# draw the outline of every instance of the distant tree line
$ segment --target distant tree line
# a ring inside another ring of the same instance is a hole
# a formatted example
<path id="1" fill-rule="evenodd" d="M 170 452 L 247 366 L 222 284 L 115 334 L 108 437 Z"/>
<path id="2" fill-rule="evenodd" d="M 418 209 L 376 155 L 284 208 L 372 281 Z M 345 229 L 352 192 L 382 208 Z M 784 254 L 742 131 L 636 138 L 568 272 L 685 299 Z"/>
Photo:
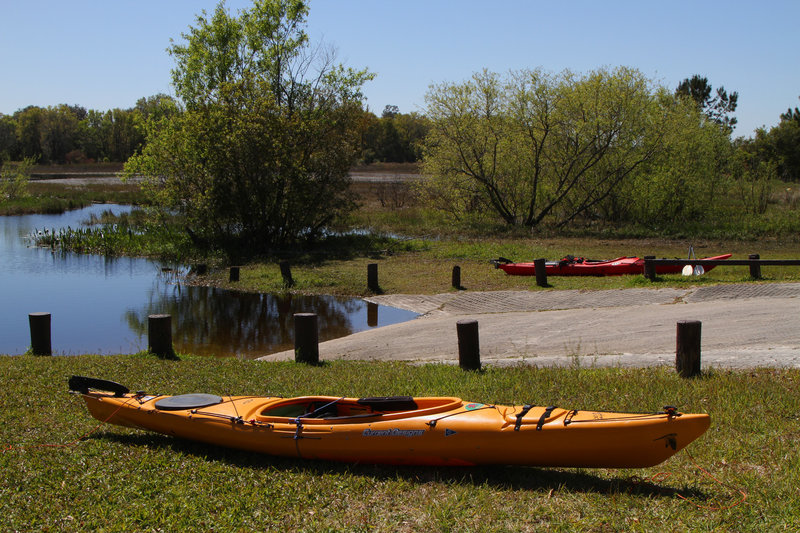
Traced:
<path id="1" fill-rule="evenodd" d="M 169 96 L 160 94 L 139 100 L 134 108 L 126 109 L 115 109 L 106 111 L 90 110 L 78 105 L 61 105 L 45 107 L 29 106 L 17 111 L 12 115 L 0 115 L 0 161 L 15 161 L 30 160 L 44 164 L 84 163 L 91 162 L 123 162 L 142 148 L 145 141 L 144 125 L 149 118 L 157 116 L 168 116 L 181 112 L 178 103 Z"/>
<path id="2" fill-rule="evenodd" d="M 366 164 L 377 162 L 416 162 L 421 160 L 423 142 L 430 128 L 430 121 L 424 116 L 416 113 L 402 114 L 396 105 L 386 105 L 380 118 L 367 110 L 364 114 L 364 127 L 362 135 L 362 162 Z"/>
<path id="3" fill-rule="evenodd" d="M 81 106 L 64 104 L 47 107 L 28 106 L 10 115 L 0 114 L 0 161 L 14 161 L 31 160 L 43 164 L 75 164 L 97 162 L 126 162 L 133 154 L 140 153 L 146 142 L 146 124 L 149 119 L 171 116 L 185 112 L 179 102 L 167 95 L 160 94 L 138 100 L 134 108 L 103 111 L 88 109 Z M 422 115 L 415 113 L 403 114 L 396 106 L 387 105 L 380 117 L 365 109 L 360 126 L 361 135 L 360 162 L 367 164 L 378 162 L 415 162 L 420 160 L 422 142 L 429 129 L 429 121 Z"/>

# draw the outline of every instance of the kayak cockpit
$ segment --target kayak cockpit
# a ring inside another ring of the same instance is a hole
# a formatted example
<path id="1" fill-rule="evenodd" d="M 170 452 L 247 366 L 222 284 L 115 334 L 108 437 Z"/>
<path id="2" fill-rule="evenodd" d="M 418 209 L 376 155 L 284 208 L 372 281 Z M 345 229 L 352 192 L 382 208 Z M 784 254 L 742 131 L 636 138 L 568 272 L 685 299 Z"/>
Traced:
<path id="1" fill-rule="evenodd" d="M 437 398 L 433 397 L 419 398 L 404 396 L 353 398 L 341 398 L 321 396 L 310 396 L 277 400 L 266 405 L 259 413 L 259 418 L 268 420 L 277 418 L 304 419 L 342 419 L 358 417 L 404 418 L 427 415 L 460 408 L 463 403 L 460 398 Z"/>

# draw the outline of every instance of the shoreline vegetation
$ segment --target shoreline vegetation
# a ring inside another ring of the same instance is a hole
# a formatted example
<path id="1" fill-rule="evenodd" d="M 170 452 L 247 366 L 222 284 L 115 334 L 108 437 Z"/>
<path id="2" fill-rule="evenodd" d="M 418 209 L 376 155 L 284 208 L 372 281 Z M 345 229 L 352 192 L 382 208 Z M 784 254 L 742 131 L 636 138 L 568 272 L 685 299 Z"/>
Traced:
<path id="1" fill-rule="evenodd" d="M 701 221 L 684 221 L 669 228 L 648 228 L 644 226 L 594 227 L 589 222 L 570 229 L 538 228 L 534 233 L 520 228 L 455 226 L 417 205 L 407 176 L 420 175 L 417 164 L 372 164 L 352 168 L 352 188 L 359 199 L 359 208 L 322 240 L 258 257 L 203 252 L 178 225 L 150 219 L 143 209 L 118 219 L 102 218 L 68 235 L 56 235 L 39 244 L 85 253 L 145 256 L 190 264 L 204 263 L 211 267 L 209 275 L 194 278 L 189 282 L 247 291 L 362 296 L 372 293 L 366 286 L 367 264 L 378 263 L 380 292 L 434 294 L 455 290 L 450 286 L 452 266 L 460 266 L 463 286 L 469 290 L 552 290 L 537 288 L 533 278 L 506 275 L 492 268 L 488 261 L 501 256 L 524 262 L 543 257 L 552 260 L 570 255 L 607 259 L 628 255 L 686 258 L 691 245 L 697 257 L 731 253 L 739 259 L 758 252 L 762 259 L 795 259 L 800 256 L 800 216 L 790 188 L 783 182 L 775 185 L 769 210 L 763 215 L 728 216 L 725 228 L 706 228 Z M 119 172 L 122 165 L 33 166 L 32 176 L 79 176 L 85 179 L 32 179 L 28 184 L 29 194 L 12 204 L 0 204 L 0 214 L 18 214 L 30 212 L 57 213 L 95 203 L 120 203 L 147 206 L 138 184 L 95 179 L 99 173 Z M 602 289 L 654 285 L 638 276 L 550 279 L 552 289 Z M 750 280 L 747 267 L 725 267 L 701 277 L 664 276 L 654 286 L 739 282 Z M 800 281 L 800 271 L 794 267 L 772 267 L 763 271 L 764 281 Z M 292 288 L 284 285 L 278 261 L 290 261 L 294 282 Z M 241 266 L 240 282 L 228 282 L 227 266 Z M 785 231 L 769 234 L 770 220 L 786 223 Z"/>

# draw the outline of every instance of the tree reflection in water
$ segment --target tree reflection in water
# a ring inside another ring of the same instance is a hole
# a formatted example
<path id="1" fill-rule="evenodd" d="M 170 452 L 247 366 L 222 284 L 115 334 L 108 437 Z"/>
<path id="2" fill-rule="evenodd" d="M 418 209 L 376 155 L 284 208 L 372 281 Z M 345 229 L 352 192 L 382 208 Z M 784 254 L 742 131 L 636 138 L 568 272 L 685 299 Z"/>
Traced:
<path id="1" fill-rule="evenodd" d="M 148 315 L 165 313 L 172 315 L 173 341 L 176 351 L 201 355 L 232 356 L 251 358 L 294 348 L 294 313 L 311 312 L 318 314 L 319 342 L 348 335 L 361 330 L 380 325 L 383 320 L 377 306 L 358 299 L 349 299 L 326 296 L 280 295 L 248 293 L 208 287 L 188 286 L 177 284 L 157 284 L 144 308 L 126 312 L 126 318 L 130 329 L 146 337 Z M 380 306 L 390 324 L 414 318 L 416 313 Z"/>
<path id="2" fill-rule="evenodd" d="M 319 314 L 319 340 L 327 340 L 359 331 L 413 319 L 417 314 L 389 307 L 371 307 L 361 300 L 326 297 L 281 297 L 182 285 L 183 267 L 140 258 L 77 254 L 33 246 L 31 235 L 81 227 L 83 221 L 109 210 L 117 214 L 131 212 L 131 206 L 98 204 L 57 215 L 29 215 L 0 217 L 0 289 L 4 305 L 0 320 L 0 354 L 24 354 L 30 344 L 27 312 L 47 312 L 52 314 L 52 341 L 54 353 L 60 355 L 91 353 L 113 354 L 137 352 L 147 348 L 147 318 L 149 314 L 172 314 L 174 346 L 181 352 L 225 356 L 254 357 L 293 347 L 293 313 L 312 312 Z"/>

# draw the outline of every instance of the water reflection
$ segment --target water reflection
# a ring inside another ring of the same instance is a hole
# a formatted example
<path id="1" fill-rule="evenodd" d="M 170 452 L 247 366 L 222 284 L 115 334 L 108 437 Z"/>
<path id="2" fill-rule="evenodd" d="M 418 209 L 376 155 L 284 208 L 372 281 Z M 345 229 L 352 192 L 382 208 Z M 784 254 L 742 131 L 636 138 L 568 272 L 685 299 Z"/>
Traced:
<path id="1" fill-rule="evenodd" d="M 173 271 L 162 272 L 162 268 L 175 266 L 137 258 L 114 258 L 66 253 L 31 246 L 24 238 L 35 230 L 76 227 L 91 215 L 110 208 L 117 212 L 124 212 L 129 207 L 101 205 L 61 215 L 34 215 L 15 217 L 0 217 L 0 292 L 4 304 L 0 310 L 0 354 L 23 354 L 30 344 L 27 313 L 42 311 L 52 313 L 52 350 L 57 354 L 102 353 L 133 353 L 147 348 L 147 317 L 151 314 L 172 314 L 173 341 L 177 351 L 207 355 L 254 357 L 293 347 L 293 314 L 299 312 L 318 313 L 320 341 L 328 340 L 366 329 L 409 320 L 417 316 L 412 312 L 367 303 L 362 300 L 323 296 L 319 297 L 262 295 L 180 284 Z"/>
<path id="2" fill-rule="evenodd" d="M 177 351 L 206 355 L 234 355 L 242 357 L 254 357 L 293 348 L 294 338 L 294 313 L 313 312 L 318 315 L 319 335 L 320 341 L 330 340 L 372 327 L 408 320 L 416 314 L 384 306 L 380 314 L 377 306 L 358 299 L 345 299 L 328 296 L 306 296 L 245 293 L 209 287 L 201 287 L 173 285 L 162 288 L 158 294 L 152 294 L 149 302 L 141 309 L 127 311 L 125 316 L 130 329 L 146 336 L 149 315 L 163 313 L 173 315 L 173 343 Z"/>

